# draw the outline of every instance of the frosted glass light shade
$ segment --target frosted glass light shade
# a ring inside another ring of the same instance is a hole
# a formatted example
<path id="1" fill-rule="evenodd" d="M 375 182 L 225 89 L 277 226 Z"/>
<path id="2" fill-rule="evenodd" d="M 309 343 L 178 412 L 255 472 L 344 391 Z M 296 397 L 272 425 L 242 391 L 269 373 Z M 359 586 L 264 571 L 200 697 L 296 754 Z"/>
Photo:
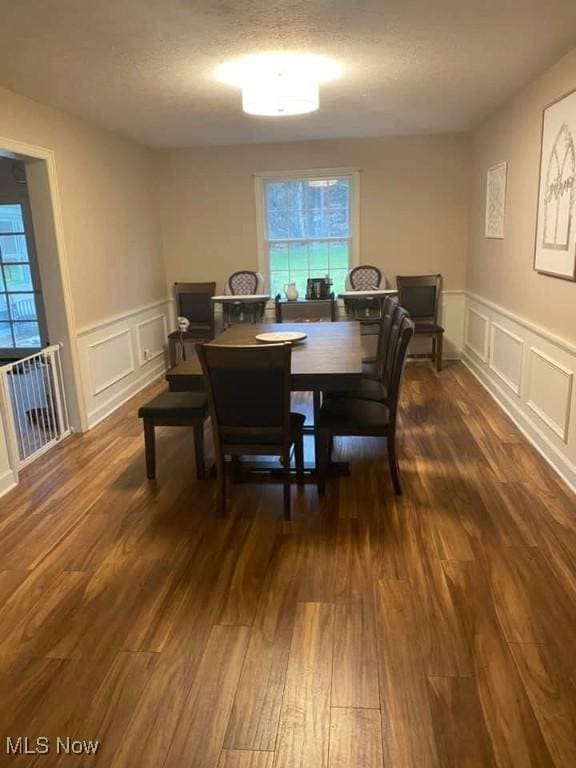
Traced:
<path id="1" fill-rule="evenodd" d="M 242 103 L 243 111 L 248 114 L 262 116 L 283 116 L 305 114 L 319 109 L 319 86 L 317 81 L 300 75 L 276 72 L 269 74 L 264 74 L 242 85 Z"/>

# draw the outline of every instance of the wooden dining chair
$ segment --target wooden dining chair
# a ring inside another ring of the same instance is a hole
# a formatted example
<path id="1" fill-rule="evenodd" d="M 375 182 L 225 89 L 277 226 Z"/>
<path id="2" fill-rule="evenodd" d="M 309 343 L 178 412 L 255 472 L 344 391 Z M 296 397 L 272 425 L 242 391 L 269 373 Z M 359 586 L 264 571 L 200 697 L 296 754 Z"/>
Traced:
<path id="1" fill-rule="evenodd" d="M 376 355 L 375 360 L 368 364 L 363 363 L 363 376 L 353 389 L 347 390 L 341 390 L 325 393 L 325 398 L 358 398 L 386 402 L 388 396 L 385 382 L 389 376 L 392 359 L 400 328 L 401 319 L 409 315 L 405 310 L 400 308 L 396 299 L 388 296 L 384 302 L 383 313 L 380 323 Z"/>
<path id="2" fill-rule="evenodd" d="M 237 457 L 248 455 L 277 455 L 282 461 L 284 490 L 283 507 L 285 519 L 290 519 L 291 495 L 290 453 L 293 444 L 298 482 L 303 483 L 303 435 L 304 415 L 290 412 L 291 374 L 291 344 L 228 346 L 209 344 L 197 344 L 197 353 L 201 363 L 208 394 L 213 433 L 218 482 L 218 503 L 220 515 L 224 516 L 226 508 L 226 456 Z"/>
<path id="3" fill-rule="evenodd" d="M 395 312 L 399 306 L 396 298 L 391 296 L 386 296 L 382 304 L 382 312 L 378 327 L 376 354 L 370 358 L 363 358 L 362 364 L 363 372 L 363 376 L 379 380 L 381 377 L 381 372 L 382 363 L 385 352 L 388 347 L 389 336 Z"/>
<path id="4" fill-rule="evenodd" d="M 173 285 L 177 316 L 186 318 L 191 323 L 187 331 L 182 332 L 178 330 L 171 332 L 168 336 L 170 367 L 174 367 L 178 361 L 177 349 L 180 345 L 182 359 L 186 360 L 186 342 L 194 342 L 202 340 L 208 341 L 214 338 L 215 333 L 214 324 L 214 310 L 212 298 L 215 294 L 216 282 L 192 283 L 183 283 L 177 282 Z"/>
<path id="5" fill-rule="evenodd" d="M 386 375 L 385 385 L 388 393 L 387 402 L 380 402 L 357 398 L 331 398 L 325 401 L 321 408 L 318 422 L 319 472 L 318 490 L 322 494 L 325 490 L 326 477 L 332 441 L 335 436 L 386 436 L 389 468 L 394 489 L 398 495 L 402 492 L 396 449 L 396 438 L 398 409 L 403 370 L 408 346 L 414 334 L 414 322 L 404 313 L 399 323 L 397 337 L 393 343 L 390 368 Z"/>
<path id="6" fill-rule="evenodd" d="M 435 362 L 437 371 L 441 371 L 442 367 L 443 342 L 444 328 L 438 324 L 438 310 L 442 278 L 440 274 L 432 275 L 406 276 L 396 276 L 399 304 L 407 309 L 415 325 L 415 336 L 428 338 L 432 338 L 432 358 Z"/>

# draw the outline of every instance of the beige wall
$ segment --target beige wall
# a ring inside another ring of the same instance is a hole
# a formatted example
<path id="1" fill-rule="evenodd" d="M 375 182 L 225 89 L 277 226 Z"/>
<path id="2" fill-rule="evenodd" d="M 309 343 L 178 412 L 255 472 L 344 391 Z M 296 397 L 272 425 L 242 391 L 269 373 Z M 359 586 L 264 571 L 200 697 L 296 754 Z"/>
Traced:
<path id="1" fill-rule="evenodd" d="M 469 140 L 462 135 L 323 141 L 174 150 L 156 153 L 158 180 L 158 205 L 161 214 L 164 256 L 169 284 L 175 281 L 216 279 L 221 290 L 227 276 L 237 268 L 257 268 L 257 246 L 254 175 L 258 171 L 342 167 L 361 167 L 360 261 L 379 265 L 392 283 L 396 274 L 442 272 L 448 289 L 464 289 L 466 267 L 468 199 Z"/>
<path id="2" fill-rule="evenodd" d="M 67 115 L 5 90 L 0 89 L 0 136 L 54 150 L 55 154 L 63 216 L 64 235 L 71 277 L 73 300 L 78 327 L 87 325 L 166 297 L 164 270 L 161 258 L 158 221 L 153 201 L 151 151 Z"/>
<path id="3" fill-rule="evenodd" d="M 492 116 L 474 133 L 471 229 L 468 275 L 469 290 L 546 329 L 569 340 L 576 341 L 576 283 L 537 274 L 533 269 L 534 247 L 536 223 L 542 111 L 546 105 L 576 87 L 576 49 L 542 75 L 513 100 Z M 492 164 L 508 161 L 508 178 L 505 227 L 505 239 L 489 240 L 484 238 L 486 171 Z"/>

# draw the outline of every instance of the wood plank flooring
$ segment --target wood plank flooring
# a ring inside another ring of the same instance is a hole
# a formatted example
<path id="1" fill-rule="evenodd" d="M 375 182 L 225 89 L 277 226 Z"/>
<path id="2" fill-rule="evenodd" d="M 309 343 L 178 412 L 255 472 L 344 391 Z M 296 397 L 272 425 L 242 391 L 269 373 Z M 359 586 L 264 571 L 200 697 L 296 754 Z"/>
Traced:
<path id="1" fill-rule="evenodd" d="M 164 385 L 154 384 L 87 435 L 70 439 L 23 471 L 20 486 L 0 500 L 0 766 L 96 766 L 100 768 L 480 768 L 573 768 L 576 764 L 576 499 L 461 364 L 450 364 L 438 375 L 426 362 L 408 365 L 403 397 L 400 450 L 405 495 L 393 496 L 381 440 L 337 440 L 336 454 L 351 462 L 351 476 L 332 481 L 320 502 L 313 486 L 293 490 L 294 520 L 281 521 L 281 487 L 237 485 L 231 488 L 229 518 L 215 518 L 215 482 L 194 480 L 193 435 L 186 429 L 158 430 L 158 481 L 145 480 L 141 427 L 136 408 Z M 6 755 L 7 736 L 53 739 L 51 754 Z M 56 737 L 100 740 L 97 754 L 72 757 L 55 752 Z M 301 394 L 295 407 L 307 411 L 310 401 Z"/>

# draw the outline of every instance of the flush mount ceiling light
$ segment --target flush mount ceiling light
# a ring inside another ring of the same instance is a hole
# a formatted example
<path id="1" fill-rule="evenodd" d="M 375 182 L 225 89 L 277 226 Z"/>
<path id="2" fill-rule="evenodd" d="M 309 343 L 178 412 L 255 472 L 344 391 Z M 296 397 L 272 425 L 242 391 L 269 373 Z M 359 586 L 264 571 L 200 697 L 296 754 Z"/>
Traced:
<path id="1" fill-rule="evenodd" d="M 325 57 L 313 54 L 279 53 L 262 53 L 237 59 L 220 66 L 215 73 L 219 81 L 242 88 L 242 109 L 248 114 L 262 116 L 282 116 L 303 114 L 317 110 L 319 106 L 319 84 L 335 79 L 340 73 L 340 66 L 332 60 Z"/>

